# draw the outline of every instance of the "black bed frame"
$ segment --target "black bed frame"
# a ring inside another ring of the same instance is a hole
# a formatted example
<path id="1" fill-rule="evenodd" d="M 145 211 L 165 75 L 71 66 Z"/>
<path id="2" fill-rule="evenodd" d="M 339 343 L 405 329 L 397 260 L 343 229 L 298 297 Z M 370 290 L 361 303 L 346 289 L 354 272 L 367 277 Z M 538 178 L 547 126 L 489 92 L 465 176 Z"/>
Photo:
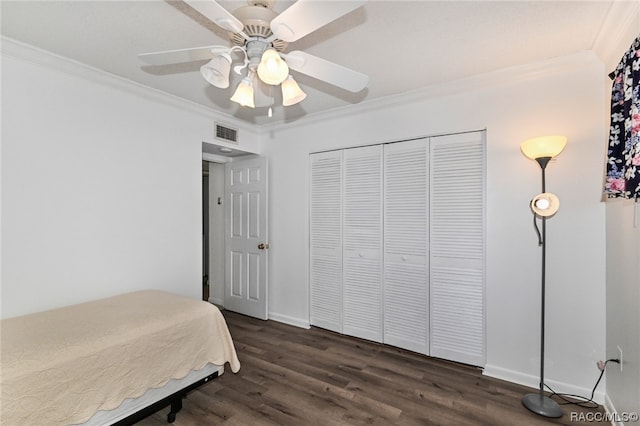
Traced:
<path id="1" fill-rule="evenodd" d="M 130 426 L 166 407 L 170 405 L 170 411 L 167 415 L 167 422 L 172 423 L 175 421 L 177 413 L 182 409 L 182 399 L 187 397 L 187 393 L 195 389 L 213 379 L 218 377 L 218 372 L 217 371 L 168 396 L 113 424 L 113 426 Z"/>

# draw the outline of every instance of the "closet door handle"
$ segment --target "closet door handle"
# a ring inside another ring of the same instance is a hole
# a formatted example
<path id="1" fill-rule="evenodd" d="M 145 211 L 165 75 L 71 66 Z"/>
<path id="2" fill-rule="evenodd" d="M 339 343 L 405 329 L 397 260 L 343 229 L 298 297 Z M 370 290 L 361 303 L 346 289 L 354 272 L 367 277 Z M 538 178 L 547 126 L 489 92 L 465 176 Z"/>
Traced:
<path id="1" fill-rule="evenodd" d="M 259 243 L 257 247 L 260 251 L 261 250 L 269 249 L 269 244 L 267 243 Z"/>

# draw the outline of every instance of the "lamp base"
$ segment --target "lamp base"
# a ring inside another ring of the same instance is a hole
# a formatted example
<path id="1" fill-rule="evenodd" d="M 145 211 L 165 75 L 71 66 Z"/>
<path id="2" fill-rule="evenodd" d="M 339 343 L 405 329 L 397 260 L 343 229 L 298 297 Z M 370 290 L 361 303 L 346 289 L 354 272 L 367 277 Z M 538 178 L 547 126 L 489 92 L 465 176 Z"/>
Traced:
<path id="1" fill-rule="evenodd" d="M 532 394 L 527 394 L 522 398 L 522 402 L 525 407 L 536 414 L 551 418 L 558 418 L 563 416 L 563 412 L 559 405 L 553 400 L 538 393 L 530 393 Z"/>

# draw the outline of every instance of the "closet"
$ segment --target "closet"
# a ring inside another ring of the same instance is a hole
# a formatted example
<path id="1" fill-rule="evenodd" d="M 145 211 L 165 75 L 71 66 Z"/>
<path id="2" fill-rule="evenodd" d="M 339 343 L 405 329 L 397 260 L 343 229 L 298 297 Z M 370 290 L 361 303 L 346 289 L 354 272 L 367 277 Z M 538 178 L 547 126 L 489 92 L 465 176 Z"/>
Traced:
<path id="1" fill-rule="evenodd" d="M 310 154 L 310 321 L 312 325 L 349 335 L 396 346 L 428 355 L 476 365 L 485 365 L 484 228 L 485 131 L 464 133 Z"/>

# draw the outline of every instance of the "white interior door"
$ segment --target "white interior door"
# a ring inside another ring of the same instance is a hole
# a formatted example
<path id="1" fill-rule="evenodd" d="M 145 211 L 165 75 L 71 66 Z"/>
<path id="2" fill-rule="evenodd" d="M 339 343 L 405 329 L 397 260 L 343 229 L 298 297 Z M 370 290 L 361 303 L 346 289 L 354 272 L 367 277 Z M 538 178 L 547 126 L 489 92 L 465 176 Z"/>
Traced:
<path id="1" fill-rule="evenodd" d="M 382 341 L 382 254 L 382 145 L 350 149 L 344 150 L 344 159 L 343 256 L 343 333 L 378 342 Z"/>
<path id="2" fill-rule="evenodd" d="M 342 151 L 331 151 L 331 152 L 312 154 L 310 158 L 310 212 L 310 324 L 342 333 L 342 167 Z"/>
<path id="3" fill-rule="evenodd" d="M 225 309 L 262 319 L 267 319 L 267 258 L 268 254 L 267 203 L 267 158 L 255 156 L 250 158 L 237 160 L 225 164 L 226 229 L 225 234 L 225 292 L 224 303 Z"/>
<path id="4" fill-rule="evenodd" d="M 384 342 L 389 344 L 425 354 L 429 353 L 428 318 L 428 291 L 429 287 L 428 266 L 428 173 L 429 167 L 427 139 L 420 139 L 412 141 L 388 144 L 384 146 L 384 312 Z"/>
<path id="5" fill-rule="evenodd" d="M 484 255 L 485 251 L 484 220 L 484 185 L 485 167 L 484 132 L 472 132 L 431 138 L 430 149 L 431 166 L 430 235 L 430 355 L 437 357 L 480 366 L 485 364 L 485 348 Z"/>

